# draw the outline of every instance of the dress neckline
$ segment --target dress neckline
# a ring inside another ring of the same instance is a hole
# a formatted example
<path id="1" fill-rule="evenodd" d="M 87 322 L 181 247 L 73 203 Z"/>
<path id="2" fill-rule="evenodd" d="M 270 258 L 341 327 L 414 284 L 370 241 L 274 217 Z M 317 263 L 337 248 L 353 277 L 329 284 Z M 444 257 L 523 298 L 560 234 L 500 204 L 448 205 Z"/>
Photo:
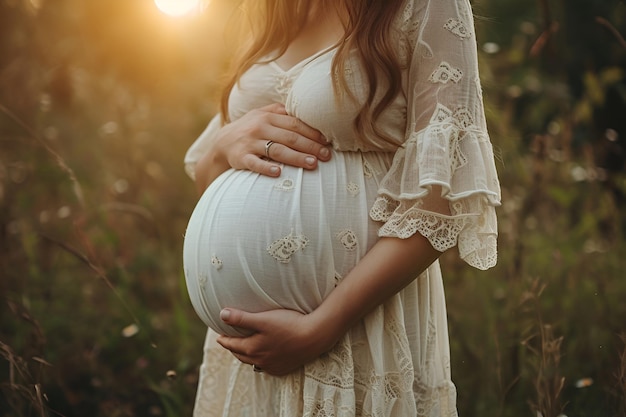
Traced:
<path id="1" fill-rule="evenodd" d="M 306 58 L 303 59 L 287 69 L 285 69 L 278 64 L 275 60 L 269 62 L 272 66 L 280 72 L 284 74 L 288 74 L 298 69 L 307 65 L 317 59 L 337 49 L 339 47 L 336 45 L 332 45 L 315 53 Z"/>

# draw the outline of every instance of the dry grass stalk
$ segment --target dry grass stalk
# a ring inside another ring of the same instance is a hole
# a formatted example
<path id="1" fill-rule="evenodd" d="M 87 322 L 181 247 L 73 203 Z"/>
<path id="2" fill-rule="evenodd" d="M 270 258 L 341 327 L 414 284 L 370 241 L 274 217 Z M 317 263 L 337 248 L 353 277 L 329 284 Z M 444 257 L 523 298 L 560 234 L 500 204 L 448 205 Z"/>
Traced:
<path id="1" fill-rule="evenodd" d="M 615 372 L 617 390 L 616 394 L 619 398 L 617 407 L 618 411 L 617 415 L 622 416 L 626 415 L 626 331 L 619 336 L 623 344 L 623 346 L 619 354 L 619 363 L 620 365 Z"/>
<path id="2" fill-rule="evenodd" d="M 9 405 L 10 409 L 18 413 L 17 415 L 28 409 L 33 410 L 35 415 L 42 417 L 48 416 L 47 407 L 45 402 L 46 398 L 39 383 L 34 383 L 27 361 L 20 356 L 15 354 L 12 348 L 4 342 L 0 341 L 0 355 L 8 362 L 9 368 L 9 381 L 1 385 L 4 396 Z M 33 415 L 32 413 L 27 415 Z"/>
<path id="3" fill-rule="evenodd" d="M 521 342 L 534 356 L 536 360 L 531 363 L 535 369 L 534 387 L 536 395 L 535 399 L 529 401 L 531 408 L 536 415 L 546 417 L 556 417 L 562 414 L 564 406 L 560 398 L 566 379 L 561 375 L 559 370 L 563 337 L 556 337 L 553 326 L 544 322 L 541 312 L 539 298 L 545 288 L 545 284 L 540 284 L 539 280 L 534 280 L 530 290 L 524 294 L 523 302 L 531 301 L 536 314 L 536 324 L 538 331 Z"/>

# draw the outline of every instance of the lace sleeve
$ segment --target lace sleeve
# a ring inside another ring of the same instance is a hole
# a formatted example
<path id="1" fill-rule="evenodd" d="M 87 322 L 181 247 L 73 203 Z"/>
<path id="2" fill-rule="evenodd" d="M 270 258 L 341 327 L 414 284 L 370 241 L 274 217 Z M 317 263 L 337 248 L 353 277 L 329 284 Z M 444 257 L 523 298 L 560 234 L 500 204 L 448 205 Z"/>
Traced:
<path id="1" fill-rule="evenodd" d="M 481 270 L 495 266 L 497 255 L 497 224 L 495 209 L 500 203 L 500 188 L 495 167 L 493 152 L 487 130 L 478 71 L 477 52 L 472 11 L 468 0 L 409 0 L 402 17 L 400 51 L 401 59 L 406 61 L 409 81 L 407 86 L 408 118 L 406 141 L 396 154 L 392 166 L 381 182 L 380 195 L 371 209 L 371 218 L 384 222 L 378 235 L 405 238 L 417 232 L 427 237 L 434 248 L 442 252 L 457 245 L 462 259 Z"/>
<path id="2" fill-rule="evenodd" d="M 195 166 L 198 161 L 205 153 L 210 142 L 220 128 L 221 124 L 221 118 L 220 114 L 216 114 L 205 129 L 187 151 L 184 158 L 185 170 L 189 177 L 193 180 L 195 180 Z"/>

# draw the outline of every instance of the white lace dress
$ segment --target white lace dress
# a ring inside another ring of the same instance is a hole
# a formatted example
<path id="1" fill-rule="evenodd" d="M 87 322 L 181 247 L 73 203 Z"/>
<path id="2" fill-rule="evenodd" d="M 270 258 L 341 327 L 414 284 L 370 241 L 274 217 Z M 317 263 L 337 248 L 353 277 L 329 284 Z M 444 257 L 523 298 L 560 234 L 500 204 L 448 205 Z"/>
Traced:
<path id="1" fill-rule="evenodd" d="M 268 103 L 283 102 L 288 112 L 321 131 L 333 143 L 333 157 L 313 172 L 285 166 L 280 178 L 271 178 L 244 171 L 228 170 L 205 191 L 190 219 L 184 242 L 184 266 L 191 302 L 208 329 L 194 413 L 196 417 L 456 416 L 456 391 L 450 377 L 449 345 L 442 278 L 438 262 L 350 330 L 331 351 L 292 374 L 281 378 L 255 372 L 215 343 L 216 332 L 240 335 L 240 330 L 223 325 L 217 317 L 225 305 L 251 311 L 282 307 L 306 312 L 314 309 L 381 236 L 405 238 L 419 232 L 440 252 L 457 245 L 461 258 L 481 270 L 495 265 L 497 227 L 494 207 L 499 204 L 500 191 L 483 110 L 471 9 L 468 0 L 409 0 L 396 22 L 398 53 L 403 63 L 402 92 L 378 119 L 379 126 L 398 144 L 391 144 L 373 135 L 357 138 L 351 123 L 359 106 L 346 97 L 336 101 L 332 91 L 331 64 L 335 50 L 323 51 L 287 70 L 273 62 L 252 66 L 232 93 L 229 110 L 232 120 Z M 186 161 L 189 174 L 221 123 L 217 116 L 188 151 Z M 364 77 L 355 56 L 346 64 L 344 76 L 358 100 L 364 100 Z"/>

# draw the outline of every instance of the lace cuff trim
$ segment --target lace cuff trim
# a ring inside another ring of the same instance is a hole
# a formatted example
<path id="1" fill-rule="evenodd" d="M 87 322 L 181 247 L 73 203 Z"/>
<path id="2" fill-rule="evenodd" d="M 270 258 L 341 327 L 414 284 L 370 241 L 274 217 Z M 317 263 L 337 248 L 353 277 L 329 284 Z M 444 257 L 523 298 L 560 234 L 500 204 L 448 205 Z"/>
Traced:
<path id="1" fill-rule="evenodd" d="M 420 200 L 412 206 L 407 208 L 400 203 L 381 195 L 375 202 L 370 211 L 370 216 L 373 220 L 385 222 L 378 231 L 379 237 L 395 237 L 404 239 L 418 233 L 427 238 L 435 250 L 442 252 L 458 245 L 460 257 L 470 265 L 481 270 L 485 270 L 495 266 L 497 259 L 497 237 L 495 231 L 489 232 L 479 226 L 495 221 L 495 209 L 489 205 L 483 208 L 484 212 L 458 214 L 453 216 L 448 216 L 420 209 Z"/>
<path id="2" fill-rule="evenodd" d="M 467 221 L 468 216 L 445 217 L 434 213 L 425 211 L 415 207 L 407 210 L 399 214 L 397 208 L 400 204 L 390 201 L 385 197 L 379 197 L 375 202 L 370 212 L 370 216 L 373 220 L 385 222 L 378 232 L 379 236 L 397 237 L 404 239 L 408 238 L 418 232 L 429 240 L 433 247 L 438 251 L 442 252 L 455 246 L 457 242 L 457 237 Z"/>

